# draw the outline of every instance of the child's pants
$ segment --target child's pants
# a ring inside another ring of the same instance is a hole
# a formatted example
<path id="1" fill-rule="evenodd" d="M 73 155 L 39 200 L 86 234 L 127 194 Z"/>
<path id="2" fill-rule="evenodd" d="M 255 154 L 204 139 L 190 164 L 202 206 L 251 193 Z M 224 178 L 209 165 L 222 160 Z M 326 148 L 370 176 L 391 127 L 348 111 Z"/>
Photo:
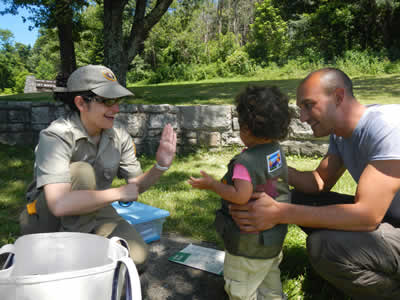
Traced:
<path id="1" fill-rule="evenodd" d="M 282 259 L 282 252 L 276 257 L 269 259 L 252 259 L 240 256 L 235 256 L 226 252 L 224 264 L 224 268 L 225 290 L 229 296 L 230 300 L 280 300 L 284 299 L 282 289 L 279 265 Z"/>

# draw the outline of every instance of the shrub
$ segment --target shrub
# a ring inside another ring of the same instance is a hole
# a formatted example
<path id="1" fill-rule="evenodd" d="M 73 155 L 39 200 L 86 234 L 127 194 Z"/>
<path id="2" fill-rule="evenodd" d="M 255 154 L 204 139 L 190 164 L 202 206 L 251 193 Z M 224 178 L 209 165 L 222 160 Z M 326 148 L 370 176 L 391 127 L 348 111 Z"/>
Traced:
<path id="1" fill-rule="evenodd" d="M 280 16 L 279 9 L 274 6 L 271 0 L 265 0 L 260 2 L 255 3 L 254 23 L 250 25 L 250 39 L 246 46 L 247 52 L 249 53 L 250 57 L 258 61 L 259 63 L 280 62 L 282 58 L 286 56 L 289 45 L 288 36 L 288 23 Z"/>
<path id="2" fill-rule="evenodd" d="M 250 73 L 255 70 L 254 69 L 253 64 L 250 59 L 248 53 L 246 52 L 242 49 L 236 49 L 232 54 L 228 56 L 225 62 L 227 68 L 231 73 L 239 75 L 244 75 Z"/>
<path id="3" fill-rule="evenodd" d="M 3 95 L 10 95 L 14 94 L 13 89 L 11 88 L 6 88 L 2 90 L 1 93 Z"/>
<path id="4" fill-rule="evenodd" d="M 385 67 L 385 72 L 389 74 L 400 73 L 400 60 L 395 60 L 397 61 L 387 63 Z"/>
<path id="5" fill-rule="evenodd" d="M 344 52 L 344 55 L 335 59 L 335 64 L 337 67 L 345 72 L 350 75 L 368 74 L 372 75 L 381 74 L 385 73 L 385 67 L 388 63 L 388 59 L 385 59 L 383 55 L 377 55 L 373 53 L 366 51 L 349 50 Z"/>
<path id="6" fill-rule="evenodd" d="M 148 79 L 152 75 L 150 69 L 150 65 L 146 64 L 144 60 L 141 56 L 137 55 L 134 59 L 130 66 L 130 70 L 127 72 L 127 76 L 126 76 L 128 84 L 134 83 L 135 82 L 142 81 Z"/>
<path id="7" fill-rule="evenodd" d="M 228 57 L 234 53 L 234 51 L 240 47 L 238 41 L 239 37 L 236 37 L 231 31 L 226 34 L 218 34 L 216 40 L 209 41 L 208 46 L 208 50 L 209 58 L 210 62 L 218 62 L 219 59 L 224 62 Z"/>
<path id="8" fill-rule="evenodd" d="M 13 88 L 13 90 L 17 93 L 23 93 L 25 86 L 26 76 L 31 75 L 32 74 L 27 71 L 26 70 L 19 73 L 15 76 L 15 85 Z"/>

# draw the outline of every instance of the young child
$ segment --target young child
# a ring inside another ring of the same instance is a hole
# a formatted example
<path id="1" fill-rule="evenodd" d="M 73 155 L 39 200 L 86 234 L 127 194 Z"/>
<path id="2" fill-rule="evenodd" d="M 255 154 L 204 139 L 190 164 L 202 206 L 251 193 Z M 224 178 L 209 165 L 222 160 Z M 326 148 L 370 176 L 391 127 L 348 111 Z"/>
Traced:
<path id="1" fill-rule="evenodd" d="M 212 190 L 222 197 L 222 207 L 216 213 L 215 225 L 217 230 L 224 242 L 226 253 L 224 264 L 225 289 L 231 300 L 285 299 L 282 289 L 279 266 L 282 259 L 282 247 L 287 230 L 287 224 L 280 224 L 266 231 L 253 233 L 242 233 L 229 214 L 228 207 L 230 203 L 243 204 L 249 202 L 253 192 L 264 192 L 278 201 L 289 202 L 289 191 L 287 177 L 288 172 L 284 154 L 280 147 L 278 141 L 286 137 L 291 117 L 288 104 L 288 98 L 276 87 L 264 87 L 250 86 L 236 97 L 236 107 L 240 128 L 240 138 L 247 148 L 233 158 L 228 165 L 228 170 L 221 182 L 217 181 L 202 170 L 200 178 L 191 177 L 189 181 L 193 188 Z"/>

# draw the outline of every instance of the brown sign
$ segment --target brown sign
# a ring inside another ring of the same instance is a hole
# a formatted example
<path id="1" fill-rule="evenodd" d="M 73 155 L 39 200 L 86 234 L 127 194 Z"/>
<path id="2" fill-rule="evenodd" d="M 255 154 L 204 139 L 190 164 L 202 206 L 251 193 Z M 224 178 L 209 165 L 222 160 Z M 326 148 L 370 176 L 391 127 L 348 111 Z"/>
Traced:
<path id="1" fill-rule="evenodd" d="M 39 88 L 54 88 L 56 85 L 56 81 L 54 80 L 36 80 L 36 87 Z"/>

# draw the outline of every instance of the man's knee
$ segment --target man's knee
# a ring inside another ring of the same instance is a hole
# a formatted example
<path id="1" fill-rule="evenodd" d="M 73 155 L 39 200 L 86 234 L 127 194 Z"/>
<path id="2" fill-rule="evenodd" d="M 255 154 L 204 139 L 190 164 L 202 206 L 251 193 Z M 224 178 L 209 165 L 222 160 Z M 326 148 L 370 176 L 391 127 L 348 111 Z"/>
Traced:
<path id="1" fill-rule="evenodd" d="M 323 236 L 320 231 L 315 231 L 307 237 L 306 244 L 306 246 L 309 258 L 311 262 L 317 262 L 320 260 L 322 253 L 321 249 L 323 241 Z"/>
<path id="2" fill-rule="evenodd" d="M 351 273 L 357 273 L 360 269 L 362 254 L 353 250 L 357 249 L 357 239 L 352 232 L 329 230 L 317 230 L 307 237 L 307 249 L 310 262 L 313 267 L 321 276 L 330 281 L 340 277 L 345 277 Z"/>
<path id="3" fill-rule="evenodd" d="M 312 265 L 317 271 L 321 270 L 325 270 L 331 262 L 335 262 L 339 261 L 343 254 L 340 250 L 340 242 L 337 238 L 336 231 L 324 230 L 316 230 L 307 237 L 307 249 L 309 258 Z"/>
<path id="4" fill-rule="evenodd" d="M 70 164 L 71 184 L 72 190 L 96 190 L 96 177 L 94 169 L 89 163 L 81 161 Z"/>

